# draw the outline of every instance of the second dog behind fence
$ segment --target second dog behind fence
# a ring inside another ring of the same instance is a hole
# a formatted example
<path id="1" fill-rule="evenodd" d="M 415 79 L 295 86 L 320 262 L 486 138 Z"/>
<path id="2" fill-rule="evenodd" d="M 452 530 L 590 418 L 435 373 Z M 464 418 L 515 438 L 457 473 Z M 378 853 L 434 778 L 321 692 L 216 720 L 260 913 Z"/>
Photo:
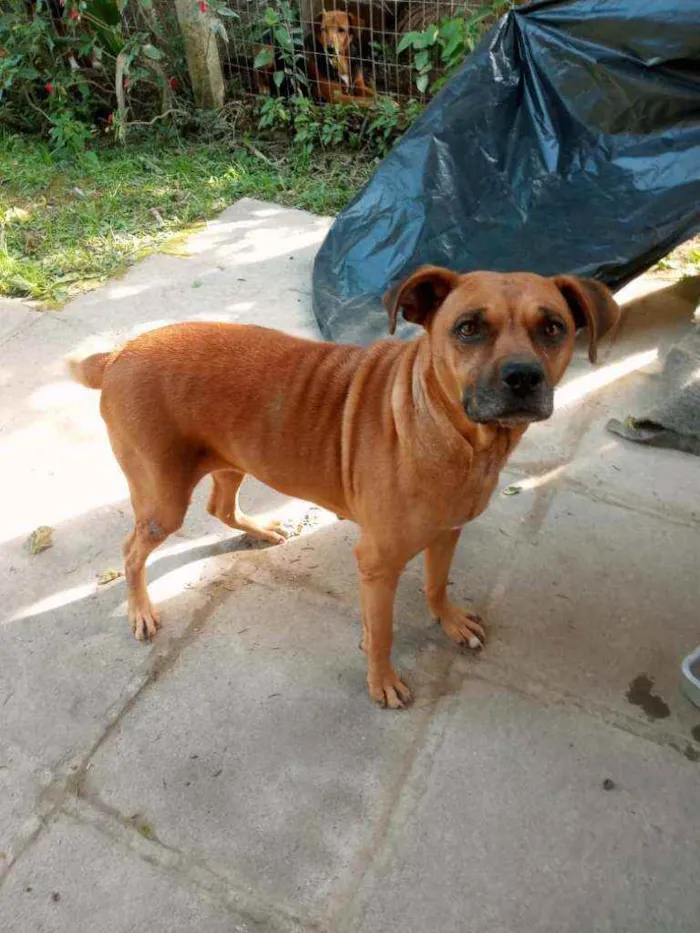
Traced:
<path id="1" fill-rule="evenodd" d="M 375 99 L 375 92 L 367 83 L 362 69 L 361 30 L 354 14 L 333 10 L 322 12 L 316 19 L 312 33 L 304 39 L 303 51 L 286 53 L 275 44 L 273 34 L 267 34 L 256 50 L 256 59 L 263 53 L 265 62 L 254 69 L 256 91 L 262 94 L 289 97 L 299 93 L 295 71 L 301 71 L 301 78 L 308 86 L 308 91 L 315 99 L 330 103 L 355 103 L 366 107 Z M 289 69 L 289 53 L 297 60 L 293 69 Z M 275 75 L 281 75 L 281 79 L 275 79 Z"/>

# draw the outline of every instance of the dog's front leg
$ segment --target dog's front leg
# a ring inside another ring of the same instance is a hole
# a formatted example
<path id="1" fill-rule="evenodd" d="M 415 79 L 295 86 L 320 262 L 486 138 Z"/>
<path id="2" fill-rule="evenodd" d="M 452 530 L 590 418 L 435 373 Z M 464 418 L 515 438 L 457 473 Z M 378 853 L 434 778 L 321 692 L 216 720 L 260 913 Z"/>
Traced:
<path id="1" fill-rule="evenodd" d="M 439 621 L 448 637 L 459 644 L 466 644 L 472 649 L 482 647 L 485 637 L 485 632 L 481 624 L 480 617 L 461 609 L 449 601 L 447 594 L 448 577 L 455 550 L 461 533 L 461 529 L 452 529 L 441 533 L 425 551 L 426 581 L 425 591 L 430 611 L 434 618 Z"/>
<path id="2" fill-rule="evenodd" d="M 393 609 L 396 590 L 404 564 L 385 553 L 377 541 L 364 532 L 355 550 L 359 569 L 361 592 L 361 606 L 363 621 L 363 634 L 361 646 L 368 656 L 368 684 L 370 697 L 382 706 L 395 709 L 404 707 L 411 699 L 410 692 L 391 664 L 391 653 L 393 630 Z"/>

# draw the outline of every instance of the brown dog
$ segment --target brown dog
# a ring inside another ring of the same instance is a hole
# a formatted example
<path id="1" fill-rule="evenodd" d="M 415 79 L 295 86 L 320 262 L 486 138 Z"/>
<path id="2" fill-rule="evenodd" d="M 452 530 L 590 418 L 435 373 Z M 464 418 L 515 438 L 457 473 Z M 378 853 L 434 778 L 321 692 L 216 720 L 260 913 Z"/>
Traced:
<path id="1" fill-rule="evenodd" d="M 366 81 L 363 70 L 363 61 L 368 56 L 360 35 L 362 29 L 355 15 L 343 11 L 323 10 L 315 20 L 313 32 L 304 39 L 303 54 L 295 55 L 295 62 L 302 68 L 309 83 L 308 90 L 316 100 L 329 103 L 352 103 L 365 107 L 373 105 L 376 94 Z M 269 33 L 255 49 L 257 61 L 261 56 L 266 60 L 253 69 L 257 92 L 265 95 L 275 94 L 286 98 L 304 95 L 304 86 L 289 68 L 289 63 L 274 42 L 274 36 Z M 277 75 L 279 83 L 274 82 Z"/>
<path id="2" fill-rule="evenodd" d="M 89 387 L 102 389 L 101 409 L 116 457 L 128 479 L 136 523 L 124 546 L 129 619 L 138 640 L 154 636 L 159 619 L 148 598 L 144 564 L 149 554 L 182 524 L 194 486 L 209 472 L 214 480 L 207 510 L 228 525 L 275 544 L 284 540 L 278 528 L 260 525 L 240 511 L 237 494 L 247 473 L 283 493 L 314 502 L 358 523 L 362 531 L 356 552 L 360 575 L 363 628 L 362 649 L 367 653 L 369 693 L 374 700 L 391 708 L 403 707 L 411 695 L 391 664 L 393 605 L 398 580 L 408 560 L 425 550 L 427 604 L 452 640 L 478 648 L 485 634 L 478 618 L 448 601 L 448 573 L 462 526 L 485 510 L 501 469 L 530 422 L 546 419 L 553 410 L 553 390 L 571 359 L 576 328 L 588 326 L 590 359 L 594 362 L 597 342 L 618 319 L 618 307 L 604 285 L 563 275 L 549 279 L 530 274 L 458 273 L 424 266 L 385 298 L 393 334 L 398 312 L 427 331 L 413 342 L 381 341 L 367 348 L 308 341 L 256 326 L 200 323 L 177 324 L 144 334 L 111 354 L 97 354 L 69 365 L 74 379 Z"/>

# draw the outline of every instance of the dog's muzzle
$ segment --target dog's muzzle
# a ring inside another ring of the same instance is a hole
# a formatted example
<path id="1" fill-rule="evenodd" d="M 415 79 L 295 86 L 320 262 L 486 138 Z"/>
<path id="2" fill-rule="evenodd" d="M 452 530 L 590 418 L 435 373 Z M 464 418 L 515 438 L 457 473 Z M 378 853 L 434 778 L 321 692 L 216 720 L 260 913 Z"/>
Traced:
<path id="1" fill-rule="evenodd" d="M 551 416 L 553 409 L 553 387 L 548 384 L 544 369 L 538 360 L 509 359 L 500 364 L 491 378 L 478 381 L 476 385 L 465 390 L 463 402 L 465 411 L 470 419 L 478 423 L 497 423 L 511 426 L 544 420 Z"/>

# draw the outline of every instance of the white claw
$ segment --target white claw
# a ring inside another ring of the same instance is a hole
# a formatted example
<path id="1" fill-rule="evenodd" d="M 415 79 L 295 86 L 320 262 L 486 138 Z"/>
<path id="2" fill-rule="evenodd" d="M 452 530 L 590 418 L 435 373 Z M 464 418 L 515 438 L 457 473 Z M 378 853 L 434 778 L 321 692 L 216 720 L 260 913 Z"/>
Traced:
<path id="1" fill-rule="evenodd" d="M 470 649 L 475 649 L 483 647 L 482 643 L 479 638 L 475 635 L 470 635 L 468 643 Z"/>

